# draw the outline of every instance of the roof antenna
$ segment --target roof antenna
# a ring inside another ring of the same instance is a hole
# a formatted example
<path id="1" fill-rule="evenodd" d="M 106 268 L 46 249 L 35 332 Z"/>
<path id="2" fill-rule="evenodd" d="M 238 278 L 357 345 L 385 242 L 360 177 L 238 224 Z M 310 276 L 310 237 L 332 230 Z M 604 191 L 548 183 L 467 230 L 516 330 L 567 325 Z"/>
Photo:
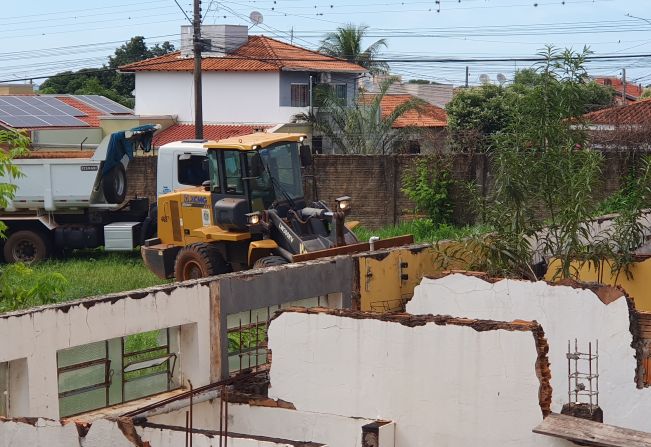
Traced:
<path id="1" fill-rule="evenodd" d="M 291 28 L 290 40 L 290 44 L 293 44 L 294 33 L 293 26 Z"/>
<path id="2" fill-rule="evenodd" d="M 257 26 L 263 23 L 263 15 L 258 11 L 252 11 L 249 16 L 249 19 L 253 26 L 249 27 L 249 30 L 256 26 Z"/>

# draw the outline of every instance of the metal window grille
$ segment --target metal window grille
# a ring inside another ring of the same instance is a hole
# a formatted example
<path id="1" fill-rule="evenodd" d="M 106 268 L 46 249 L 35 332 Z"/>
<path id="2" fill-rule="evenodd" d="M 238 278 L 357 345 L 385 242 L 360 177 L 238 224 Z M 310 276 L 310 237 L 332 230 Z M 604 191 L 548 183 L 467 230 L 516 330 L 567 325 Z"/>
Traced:
<path id="1" fill-rule="evenodd" d="M 291 84 L 291 107 L 305 107 L 309 106 L 309 84 Z"/>

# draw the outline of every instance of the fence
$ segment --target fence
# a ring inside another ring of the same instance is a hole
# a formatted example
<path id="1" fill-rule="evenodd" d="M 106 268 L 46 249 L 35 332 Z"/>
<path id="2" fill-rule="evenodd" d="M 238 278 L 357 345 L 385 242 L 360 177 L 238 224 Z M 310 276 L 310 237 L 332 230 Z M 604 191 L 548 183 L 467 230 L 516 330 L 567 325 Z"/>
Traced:
<path id="1" fill-rule="evenodd" d="M 414 205 L 401 190 L 404 176 L 410 166 L 421 156 L 417 155 L 319 155 L 314 157 L 314 166 L 306 171 L 305 184 L 306 196 L 311 199 L 320 198 L 330 204 L 334 204 L 334 199 L 347 194 L 355 199 L 351 219 L 360 220 L 365 227 L 374 228 L 395 224 L 403 220 L 414 218 Z M 460 224 L 474 223 L 475 217 L 469 208 L 465 194 L 463 184 L 471 181 L 483 186 L 482 191 L 486 193 L 491 182 L 490 162 L 485 154 L 474 154 L 460 153 L 454 155 L 452 162 L 452 177 L 455 183 L 450 192 L 454 221 Z M 136 157 L 130 166 L 128 173 L 129 197 L 138 196 L 156 200 L 156 169 L 157 157 Z M 599 199 L 604 198 L 618 190 L 631 165 L 639 153 L 633 156 L 628 152 L 604 152 L 603 180 L 600 189 L 594 191 L 594 196 Z"/>

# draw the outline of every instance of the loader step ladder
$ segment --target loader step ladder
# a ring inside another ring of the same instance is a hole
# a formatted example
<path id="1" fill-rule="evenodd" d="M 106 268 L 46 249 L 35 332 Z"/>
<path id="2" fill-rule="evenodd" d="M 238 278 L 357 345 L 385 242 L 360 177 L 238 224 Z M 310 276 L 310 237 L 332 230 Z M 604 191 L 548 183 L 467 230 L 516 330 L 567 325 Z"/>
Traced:
<path id="1" fill-rule="evenodd" d="M 557 414 L 551 414 L 545 418 L 543 422 L 533 429 L 534 433 L 560 438 L 575 442 L 580 442 L 591 446 L 602 447 L 647 447 L 651 445 L 651 433 L 643 432 L 605 424 L 565 415 Z"/>

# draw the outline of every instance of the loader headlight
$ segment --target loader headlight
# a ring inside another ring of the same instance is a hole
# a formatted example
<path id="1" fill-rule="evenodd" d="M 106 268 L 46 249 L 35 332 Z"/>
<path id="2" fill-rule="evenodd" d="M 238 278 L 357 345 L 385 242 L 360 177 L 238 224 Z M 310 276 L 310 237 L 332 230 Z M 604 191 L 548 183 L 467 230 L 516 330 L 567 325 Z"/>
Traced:
<path id="1" fill-rule="evenodd" d="M 343 196 L 336 199 L 337 205 L 338 210 L 346 212 L 350 210 L 352 206 L 352 201 L 351 197 L 347 196 Z"/>
<path id="2" fill-rule="evenodd" d="M 248 213 L 246 215 L 247 219 L 247 223 L 250 225 L 256 225 L 260 223 L 261 219 L 261 214 L 258 210 L 258 212 Z"/>

